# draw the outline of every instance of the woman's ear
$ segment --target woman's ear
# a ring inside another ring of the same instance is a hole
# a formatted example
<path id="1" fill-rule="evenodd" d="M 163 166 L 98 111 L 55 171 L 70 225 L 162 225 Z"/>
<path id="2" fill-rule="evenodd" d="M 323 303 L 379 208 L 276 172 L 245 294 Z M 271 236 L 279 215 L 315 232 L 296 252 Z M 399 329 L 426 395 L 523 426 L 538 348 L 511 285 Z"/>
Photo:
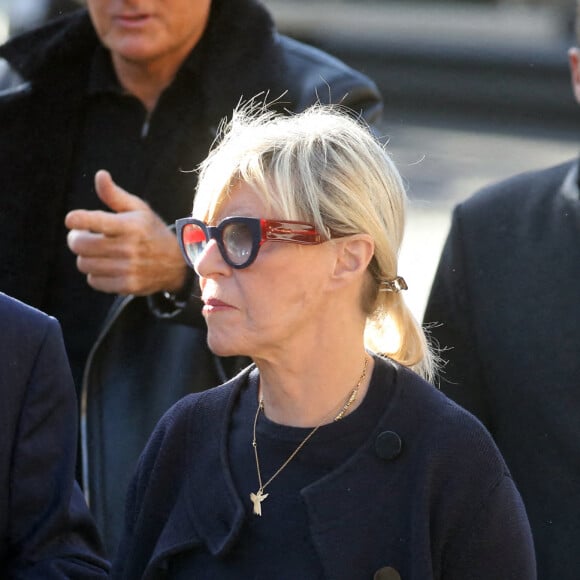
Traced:
<path id="1" fill-rule="evenodd" d="M 337 258 L 335 266 L 334 274 L 336 281 L 350 281 L 354 276 L 358 277 L 365 272 L 374 254 L 374 242 L 370 235 L 366 234 L 357 234 L 339 238 L 334 240 L 337 246 Z"/>

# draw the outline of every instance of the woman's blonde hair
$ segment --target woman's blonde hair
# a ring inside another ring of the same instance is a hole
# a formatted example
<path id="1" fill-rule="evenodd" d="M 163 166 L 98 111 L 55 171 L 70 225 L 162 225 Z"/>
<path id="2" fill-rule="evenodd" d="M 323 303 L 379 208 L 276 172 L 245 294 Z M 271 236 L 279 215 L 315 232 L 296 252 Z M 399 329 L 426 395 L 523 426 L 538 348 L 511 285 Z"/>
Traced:
<path id="1" fill-rule="evenodd" d="M 432 379 L 434 363 L 424 332 L 407 307 L 399 290 L 400 282 L 397 264 L 404 231 L 406 194 L 399 172 L 384 148 L 367 127 L 335 106 L 316 105 L 299 114 L 281 116 L 246 105 L 236 110 L 230 123 L 222 127 L 214 148 L 201 166 L 193 213 L 196 217 L 212 223 L 232 188 L 242 181 L 257 189 L 267 206 L 279 213 L 279 218 L 310 222 L 327 238 L 364 232 L 374 239 L 375 251 L 368 269 L 369 274 L 362 298 L 362 306 L 368 318 L 364 344 L 369 348 L 415 370 L 428 379 Z"/>

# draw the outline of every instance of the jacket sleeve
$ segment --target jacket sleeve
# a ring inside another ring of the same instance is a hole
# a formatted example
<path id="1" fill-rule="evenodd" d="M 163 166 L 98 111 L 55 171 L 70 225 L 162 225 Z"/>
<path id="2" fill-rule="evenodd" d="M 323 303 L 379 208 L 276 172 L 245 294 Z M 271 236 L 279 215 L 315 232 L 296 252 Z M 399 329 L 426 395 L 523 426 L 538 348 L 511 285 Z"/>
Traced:
<path id="1" fill-rule="evenodd" d="M 524 580 L 533 580 L 537 577 L 534 545 L 530 528 L 524 505 L 511 477 L 505 474 L 480 505 L 475 505 L 474 518 L 463 529 L 458 531 L 448 544 L 443 561 L 442 577 L 448 580 L 485 580 L 493 578 L 516 578 Z"/>
<path id="2" fill-rule="evenodd" d="M 477 338 L 474 328 L 472 313 L 474 306 L 471 302 L 469 268 L 470 264 L 466 262 L 466 254 L 462 208 L 461 204 L 454 210 L 450 231 L 443 249 L 426 307 L 424 322 L 434 348 L 441 358 L 442 364 L 438 385 L 445 394 L 475 415 L 491 430 L 482 366 L 478 354 Z"/>
<path id="3" fill-rule="evenodd" d="M 107 577 L 109 565 L 103 556 L 100 539 L 80 489 L 74 478 L 76 458 L 77 430 L 77 406 L 74 388 L 58 323 L 53 319 L 47 318 L 46 332 L 41 342 L 28 379 L 17 428 L 10 481 L 11 494 L 9 539 L 11 558 L 6 564 L 7 577 L 48 579 L 67 578 L 83 579 Z"/>

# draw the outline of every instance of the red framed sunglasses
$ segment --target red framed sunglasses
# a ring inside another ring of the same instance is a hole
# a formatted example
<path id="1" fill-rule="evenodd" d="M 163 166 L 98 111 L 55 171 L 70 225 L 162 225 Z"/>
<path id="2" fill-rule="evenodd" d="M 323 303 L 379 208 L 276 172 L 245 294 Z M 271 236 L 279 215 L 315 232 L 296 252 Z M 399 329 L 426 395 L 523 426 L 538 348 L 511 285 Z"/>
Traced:
<path id="1" fill-rule="evenodd" d="M 320 244 L 325 241 L 312 224 L 303 222 L 284 220 L 270 220 L 247 217 L 227 217 L 216 226 L 210 226 L 199 220 L 192 218 L 185 218 L 179 219 L 175 222 L 177 236 L 181 250 L 188 265 L 193 269 L 196 261 L 203 252 L 211 239 L 215 239 L 224 261 L 233 268 L 242 269 L 251 265 L 256 258 L 262 244 L 269 241 L 278 242 L 285 242 L 308 245 Z"/>

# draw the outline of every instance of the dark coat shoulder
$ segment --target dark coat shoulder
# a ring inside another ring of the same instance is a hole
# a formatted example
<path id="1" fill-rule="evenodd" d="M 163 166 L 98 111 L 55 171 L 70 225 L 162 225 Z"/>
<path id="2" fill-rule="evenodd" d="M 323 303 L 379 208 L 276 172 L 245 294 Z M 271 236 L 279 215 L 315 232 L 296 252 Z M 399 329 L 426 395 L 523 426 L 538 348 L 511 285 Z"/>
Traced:
<path id="1" fill-rule="evenodd" d="M 56 320 L 26 305 L 0 293 L 0 318 L 2 325 L 0 336 L 0 383 L 2 402 L 0 409 L 0 570 L 2 577 L 35 578 L 103 578 L 107 576 L 108 564 L 103 558 L 100 540 L 82 494 L 74 479 L 76 458 L 77 418 L 75 393 L 59 326 Z"/>

